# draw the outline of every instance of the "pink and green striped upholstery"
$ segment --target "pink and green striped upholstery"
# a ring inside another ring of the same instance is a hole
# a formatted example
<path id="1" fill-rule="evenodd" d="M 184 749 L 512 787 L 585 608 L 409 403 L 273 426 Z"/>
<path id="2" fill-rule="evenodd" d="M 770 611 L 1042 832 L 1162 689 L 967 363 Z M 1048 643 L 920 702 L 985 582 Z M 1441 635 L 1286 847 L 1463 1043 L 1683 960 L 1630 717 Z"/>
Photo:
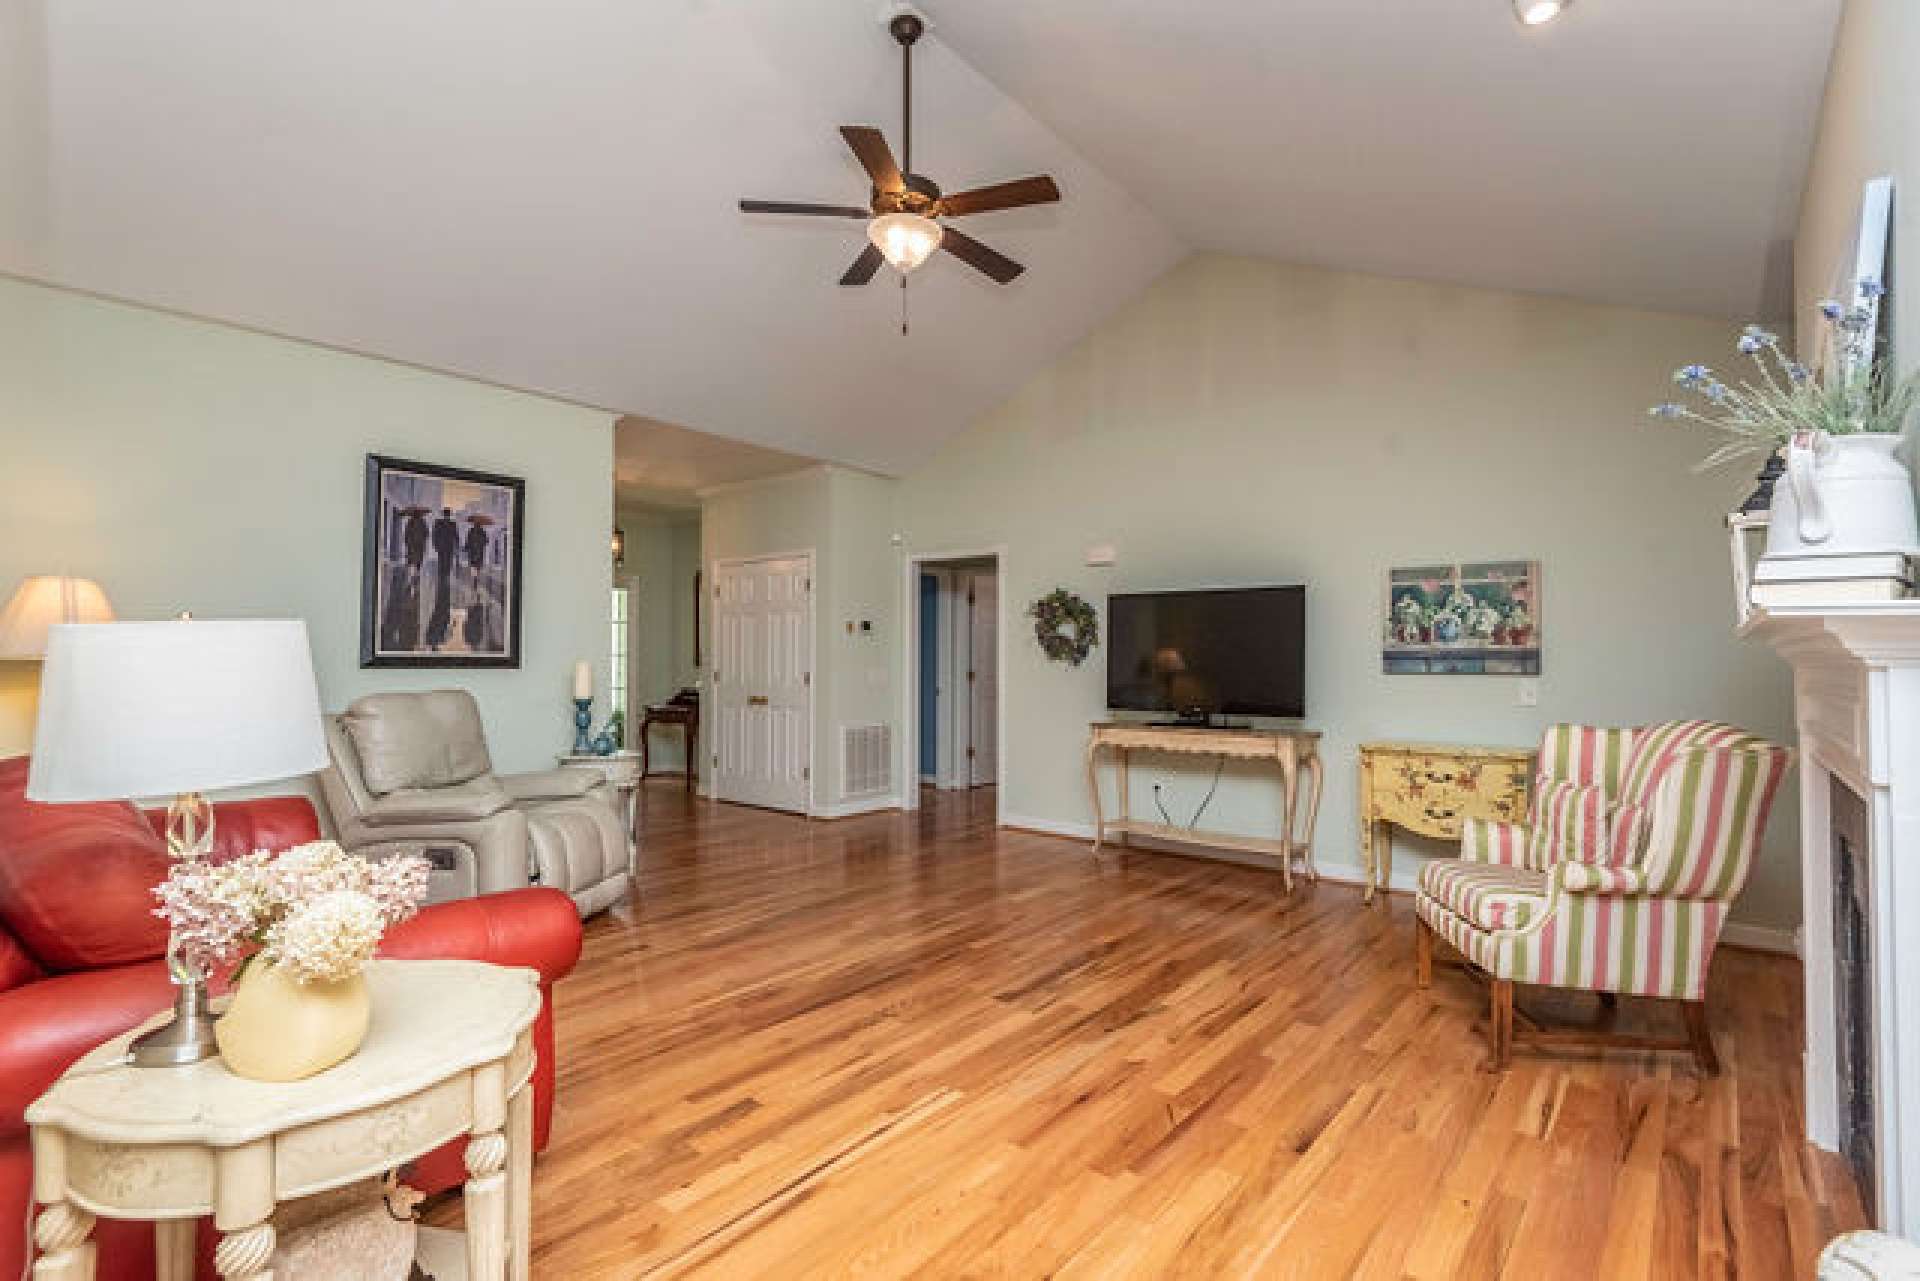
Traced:
<path id="1" fill-rule="evenodd" d="M 1607 816 L 1620 797 L 1636 732 L 1630 729 L 1608 729 L 1556 723 L 1545 730 L 1538 752 L 1532 814 L 1527 825 L 1471 817 L 1463 823 L 1461 859 L 1482 863 L 1497 863 L 1541 870 L 1578 849 L 1589 862 L 1611 861 L 1608 824 L 1595 822 L 1589 807 L 1593 794 L 1569 788 L 1597 789 L 1602 814 Z M 1548 808 L 1548 821 L 1541 822 L 1541 807 Z"/>
<path id="2" fill-rule="evenodd" d="M 1673 722 L 1630 733 L 1618 775 L 1619 796 L 1609 839 L 1615 858 L 1594 862 L 1569 859 L 1541 869 L 1526 861 L 1527 829 L 1507 824 L 1469 823 L 1460 860 L 1436 860 L 1423 871 L 1416 909 L 1421 919 L 1475 964 L 1497 977 L 1522 983 L 1695 1000 L 1703 998 L 1708 965 L 1730 905 L 1747 881 L 1774 798 L 1790 763 L 1790 752 L 1730 727 L 1704 722 Z M 1607 759 L 1605 751 L 1582 759 Z"/>
<path id="3" fill-rule="evenodd" d="M 1633 729 L 1610 729 L 1557 723 L 1545 731 L 1538 754 L 1537 773 L 1544 778 L 1600 788 L 1610 802 L 1620 798 L 1636 733 Z"/>
<path id="4" fill-rule="evenodd" d="M 1499 864 L 1479 864 L 1463 860 L 1440 860 L 1431 865 L 1438 869 L 1423 887 L 1462 920 L 1484 930 L 1515 929 L 1525 926 L 1541 905 L 1539 874 L 1521 867 Z"/>
<path id="5" fill-rule="evenodd" d="M 1529 817 L 1527 866 L 1538 869 L 1564 861 L 1598 862 L 1605 861 L 1608 849 L 1608 806 L 1606 793 L 1598 786 L 1537 777 Z"/>

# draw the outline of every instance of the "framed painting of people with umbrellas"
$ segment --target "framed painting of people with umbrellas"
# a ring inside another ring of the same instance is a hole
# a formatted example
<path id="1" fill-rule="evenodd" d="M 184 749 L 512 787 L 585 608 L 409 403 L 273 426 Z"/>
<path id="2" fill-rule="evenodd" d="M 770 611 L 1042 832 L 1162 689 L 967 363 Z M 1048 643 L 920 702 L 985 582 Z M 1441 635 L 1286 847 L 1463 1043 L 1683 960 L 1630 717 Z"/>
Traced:
<path id="1" fill-rule="evenodd" d="M 520 667 L 521 658 L 521 599 L 525 490 L 524 479 L 370 454 L 366 462 L 361 638 L 362 667 Z"/>

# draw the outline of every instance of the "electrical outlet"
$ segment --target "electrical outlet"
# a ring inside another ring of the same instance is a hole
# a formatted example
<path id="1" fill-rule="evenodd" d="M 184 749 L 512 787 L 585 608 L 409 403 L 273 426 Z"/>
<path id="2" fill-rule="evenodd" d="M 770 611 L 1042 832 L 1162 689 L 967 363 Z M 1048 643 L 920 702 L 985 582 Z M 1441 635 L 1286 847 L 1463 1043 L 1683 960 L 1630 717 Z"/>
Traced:
<path id="1" fill-rule="evenodd" d="M 1530 708 L 1537 707 L 1539 702 L 1539 681 L 1531 678 L 1523 678 L 1517 682 L 1516 699 L 1517 705 L 1524 708 Z"/>

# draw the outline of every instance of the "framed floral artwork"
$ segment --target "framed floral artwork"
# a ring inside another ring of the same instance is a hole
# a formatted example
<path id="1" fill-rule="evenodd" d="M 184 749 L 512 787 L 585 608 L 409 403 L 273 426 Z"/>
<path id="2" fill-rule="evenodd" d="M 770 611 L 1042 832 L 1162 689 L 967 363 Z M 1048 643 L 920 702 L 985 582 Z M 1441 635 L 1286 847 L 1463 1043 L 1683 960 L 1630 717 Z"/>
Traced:
<path id="1" fill-rule="evenodd" d="M 1389 570 L 1383 621 L 1383 669 L 1386 674 L 1538 675 L 1541 670 L 1541 619 L 1540 564 L 1536 561 L 1498 561 L 1417 566 Z"/>

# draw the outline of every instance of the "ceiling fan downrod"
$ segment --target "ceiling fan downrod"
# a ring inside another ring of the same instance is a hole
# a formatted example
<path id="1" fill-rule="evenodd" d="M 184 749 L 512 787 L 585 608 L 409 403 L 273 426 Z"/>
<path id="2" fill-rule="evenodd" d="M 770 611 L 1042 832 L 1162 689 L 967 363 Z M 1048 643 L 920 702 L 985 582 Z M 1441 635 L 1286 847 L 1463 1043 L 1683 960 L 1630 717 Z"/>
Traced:
<path id="1" fill-rule="evenodd" d="M 924 22 L 919 16 L 910 12 L 904 12 L 894 16 L 889 23 L 889 31 L 902 47 L 903 56 L 902 121 L 902 169 L 905 174 L 913 172 L 911 139 L 912 115 L 912 79 L 911 58 L 913 46 L 924 32 Z"/>

